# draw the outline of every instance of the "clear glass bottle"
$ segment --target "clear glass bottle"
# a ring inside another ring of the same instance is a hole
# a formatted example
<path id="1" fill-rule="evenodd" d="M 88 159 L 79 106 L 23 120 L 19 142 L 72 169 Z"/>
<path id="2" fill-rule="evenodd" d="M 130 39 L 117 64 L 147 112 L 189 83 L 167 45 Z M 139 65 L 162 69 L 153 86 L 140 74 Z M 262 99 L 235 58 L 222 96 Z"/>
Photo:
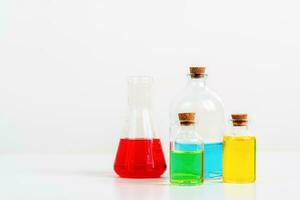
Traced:
<path id="1" fill-rule="evenodd" d="M 223 138 L 223 134 L 225 125 L 225 121 L 223 104 L 221 100 L 216 93 L 209 89 L 206 85 L 207 74 L 205 73 L 206 67 L 190 67 L 189 79 L 186 86 L 184 88 L 174 100 L 171 105 L 170 110 L 171 126 L 175 125 L 177 118 L 177 113 L 186 112 L 196 112 L 197 120 L 197 124 L 201 124 L 198 128 L 201 135 L 204 141 L 204 179 L 215 179 L 220 180 L 222 177 L 222 160 Z"/>
<path id="2" fill-rule="evenodd" d="M 129 78 L 128 83 L 128 102 L 129 108 L 127 121 L 125 130 L 120 140 L 115 160 L 114 167 L 115 172 L 121 177 L 130 178 L 158 178 L 166 171 L 166 164 L 161 144 L 160 139 L 155 136 L 152 117 L 152 87 L 153 79 L 150 77 L 138 76 Z"/>
<path id="3" fill-rule="evenodd" d="M 195 113 L 178 113 L 180 124 L 172 129 L 174 131 L 171 135 L 170 148 L 170 183 L 174 184 L 195 185 L 203 183 L 203 142 L 198 133 L 195 124 Z"/>
<path id="4" fill-rule="evenodd" d="M 256 178 L 256 140 L 255 136 L 249 135 L 248 128 L 248 123 L 247 114 L 232 114 L 232 128 L 228 135 L 224 135 L 224 149 L 223 172 L 223 181 L 226 183 L 250 183 L 255 182 Z"/>

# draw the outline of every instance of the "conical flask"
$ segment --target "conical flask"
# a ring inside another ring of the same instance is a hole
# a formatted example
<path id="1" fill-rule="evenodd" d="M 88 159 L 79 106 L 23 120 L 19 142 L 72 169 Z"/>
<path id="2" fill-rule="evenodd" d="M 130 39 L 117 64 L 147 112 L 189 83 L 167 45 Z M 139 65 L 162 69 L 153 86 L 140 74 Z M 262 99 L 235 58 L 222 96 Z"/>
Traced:
<path id="1" fill-rule="evenodd" d="M 137 76 L 128 78 L 128 105 L 129 109 L 126 123 L 126 127 L 123 134 L 120 139 L 114 165 L 114 170 L 120 177 L 129 178 L 157 178 L 161 176 L 166 169 L 166 164 L 162 148 L 160 139 L 155 136 L 155 132 L 153 127 L 152 114 L 152 88 L 153 80 L 151 77 Z"/>

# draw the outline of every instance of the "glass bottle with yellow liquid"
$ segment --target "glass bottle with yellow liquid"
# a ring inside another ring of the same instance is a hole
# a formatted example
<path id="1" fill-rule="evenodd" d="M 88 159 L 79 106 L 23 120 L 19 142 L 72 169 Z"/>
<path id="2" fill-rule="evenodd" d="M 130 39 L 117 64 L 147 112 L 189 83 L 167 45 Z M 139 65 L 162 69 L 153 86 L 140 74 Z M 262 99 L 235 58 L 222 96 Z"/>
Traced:
<path id="1" fill-rule="evenodd" d="M 247 114 L 232 114 L 232 128 L 228 135 L 224 136 L 223 162 L 223 181 L 226 183 L 250 183 L 255 182 L 256 178 L 256 140 L 255 136 L 249 135 L 248 130 L 248 118 Z"/>

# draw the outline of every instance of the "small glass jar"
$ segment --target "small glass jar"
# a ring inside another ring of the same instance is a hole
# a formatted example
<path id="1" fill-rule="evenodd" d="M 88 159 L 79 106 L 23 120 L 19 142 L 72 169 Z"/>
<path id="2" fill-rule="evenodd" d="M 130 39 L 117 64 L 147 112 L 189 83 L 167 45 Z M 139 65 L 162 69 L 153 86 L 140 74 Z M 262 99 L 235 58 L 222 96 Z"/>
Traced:
<path id="1" fill-rule="evenodd" d="M 232 127 L 228 134 L 224 136 L 223 164 L 223 181 L 226 183 L 250 183 L 255 182 L 256 178 L 256 137 L 249 134 L 248 127 L 248 123 L 247 114 L 232 114 Z"/>
<path id="2" fill-rule="evenodd" d="M 187 185 L 197 185 L 203 183 L 203 141 L 200 137 L 197 129 L 195 125 L 195 113 L 179 113 L 179 124 L 172 128 L 172 132 L 170 142 L 170 181 L 172 184 Z"/>

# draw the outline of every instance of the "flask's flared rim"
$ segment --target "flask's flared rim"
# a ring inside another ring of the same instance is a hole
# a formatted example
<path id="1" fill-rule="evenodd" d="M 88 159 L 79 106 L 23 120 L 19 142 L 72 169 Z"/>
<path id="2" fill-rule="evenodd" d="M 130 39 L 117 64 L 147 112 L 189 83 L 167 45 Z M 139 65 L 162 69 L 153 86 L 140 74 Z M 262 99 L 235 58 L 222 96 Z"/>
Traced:
<path id="1" fill-rule="evenodd" d="M 144 85 L 145 84 L 149 84 L 151 85 L 153 83 L 154 79 L 152 76 L 142 75 L 140 76 L 128 76 L 127 79 L 128 83 L 131 84 L 140 84 Z"/>

